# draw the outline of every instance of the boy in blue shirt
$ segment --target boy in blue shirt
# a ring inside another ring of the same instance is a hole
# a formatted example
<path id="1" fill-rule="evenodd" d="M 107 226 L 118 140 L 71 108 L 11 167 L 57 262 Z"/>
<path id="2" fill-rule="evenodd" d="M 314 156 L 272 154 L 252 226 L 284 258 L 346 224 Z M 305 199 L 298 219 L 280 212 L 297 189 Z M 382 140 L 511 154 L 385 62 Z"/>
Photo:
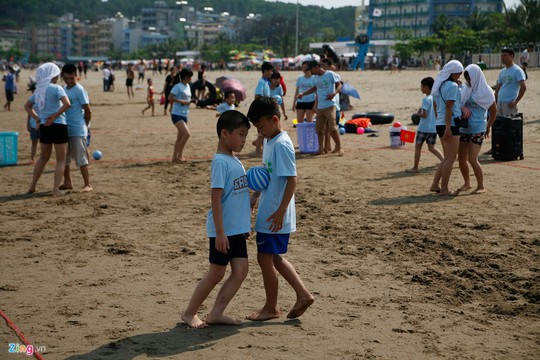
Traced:
<path id="1" fill-rule="evenodd" d="M 266 297 L 266 301 L 262 309 L 249 315 L 247 319 L 255 321 L 262 321 L 280 317 L 280 311 L 277 304 L 278 286 L 278 271 L 296 292 L 297 300 L 287 316 L 289 318 L 296 318 L 302 315 L 314 301 L 314 297 L 307 289 L 292 265 L 281 254 L 286 254 L 290 233 L 296 232 L 296 221 L 294 196 L 297 180 L 294 146 L 288 134 L 281 129 L 279 106 L 272 97 L 258 97 L 252 103 L 248 112 L 248 118 L 257 129 L 259 134 L 265 138 L 263 150 L 263 163 L 270 175 L 269 187 L 252 195 L 251 203 L 253 207 L 259 198 L 259 203 L 255 226 L 257 233 L 257 258 L 262 271 Z"/>
<path id="2" fill-rule="evenodd" d="M 15 72 L 14 70 L 10 65 L 8 74 L 4 77 L 5 84 L 6 104 L 4 105 L 4 109 L 11 111 L 10 104 L 14 101 L 15 83 Z"/>
<path id="3" fill-rule="evenodd" d="M 262 76 L 257 85 L 255 91 L 255 100 L 259 97 L 266 96 L 271 96 L 270 89 L 270 78 L 274 71 L 274 67 L 271 62 L 265 61 L 261 66 Z M 256 147 L 255 151 L 255 155 L 260 156 L 262 153 L 262 149 L 263 137 L 259 135 L 256 140 L 251 143 Z"/>
<path id="4" fill-rule="evenodd" d="M 428 145 L 428 150 L 436 156 L 441 161 L 443 160 L 443 156 L 438 149 L 435 148 L 437 135 L 436 128 L 435 110 L 433 106 L 433 98 L 431 95 L 431 91 L 434 81 L 433 77 L 427 77 L 421 80 L 421 92 L 426 95 L 422 101 L 422 105 L 417 114 L 421 118 L 417 130 L 414 160 L 414 164 L 412 168 L 405 171 L 409 173 L 418 173 L 418 168 L 422 147 L 425 141 Z"/>
<path id="5" fill-rule="evenodd" d="M 248 265 L 246 239 L 249 235 L 251 228 L 251 213 L 249 193 L 246 174 L 242 162 L 232 154 L 241 151 L 245 144 L 250 125 L 248 119 L 241 113 L 235 110 L 223 112 L 217 122 L 217 131 L 219 138 L 218 146 L 211 165 L 211 209 L 208 214 L 206 224 L 207 234 L 210 241 L 210 249 L 209 256 L 210 268 L 205 277 L 199 281 L 194 291 L 188 306 L 181 316 L 182 320 L 191 328 L 204 328 L 211 324 L 240 325 L 240 320 L 228 317 L 223 314 L 226 307 L 239 289 L 248 272 Z M 212 309 L 204 321 L 199 318 L 197 313 L 201 305 L 216 285 L 223 279 L 229 262 L 231 266 L 231 274 L 219 291 Z"/>
<path id="6" fill-rule="evenodd" d="M 73 189 L 70 173 L 70 166 L 71 160 L 73 158 L 78 168 L 79 167 L 83 178 L 84 184 L 81 192 L 91 192 L 93 189 L 90 183 L 90 178 L 88 168 L 89 163 L 87 147 L 88 126 L 91 119 L 90 101 L 86 90 L 77 82 L 76 77 L 77 68 L 72 64 L 65 64 L 62 69 L 62 76 L 65 83 L 64 89 L 71 103 L 71 107 L 65 112 L 68 131 L 68 152 L 64 174 L 64 182 L 60 187 L 61 190 L 68 190 Z"/>

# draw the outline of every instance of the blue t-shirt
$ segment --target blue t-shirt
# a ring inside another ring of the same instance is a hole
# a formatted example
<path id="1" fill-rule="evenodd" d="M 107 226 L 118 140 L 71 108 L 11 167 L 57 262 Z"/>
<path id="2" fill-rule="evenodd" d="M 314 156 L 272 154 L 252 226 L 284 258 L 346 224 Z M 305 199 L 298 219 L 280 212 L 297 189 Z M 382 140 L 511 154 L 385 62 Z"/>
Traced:
<path id="1" fill-rule="evenodd" d="M 273 89 L 270 88 L 270 96 L 276 99 L 279 105 L 281 105 L 283 102 L 283 89 L 281 85 L 279 85 Z"/>
<path id="2" fill-rule="evenodd" d="M 31 129 L 36 129 L 37 125 L 36 126 L 36 122 L 34 118 L 30 116 L 29 124 Z M 34 103 L 33 108 L 35 111 L 37 115 L 38 112 L 38 105 Z"/>
<path id="3" fill-rule="evenodd" d="M 313 81 L 313 75 L 308 78 L 305 77 L 305 75 L 300 75 L 296 81 L 296 85 L 298 89 L 298 93 L 303 93 L 308 90 L 315 86 L 314 82 Z M 297 102 L 307 103 L 310 102 L 314 102 L 315 100 L 315 93 L 314 93 L 303 96 L 301 99 L 298 99 Z"/>
<path id="4" fill-rule="evenodd" d="M 235 105 L 233 104 L 229 105 L 225 102 L 223 103 L 222 103 L 216 107 L 216 112 L 217 110 L 220 114 L 226 111 L 233 110 L 235 109 Z"/>
<path id="5" fill-rule="evenodd" d="M 181 82 L 172 87 L 171 93 L 176 99 L 181 100 L 187 100 L 187 101 L 191 100 L 191 89 L 190 84 L 185 84 Z M 173 108 L 170 114 L 183 116 L 187 118 L 189 111 L 189 104 L 186 105 L 175 102 L 174 101 Z"/>
<path id="6" fill-rule="evenodd" d="M 71 107 L 65 112 L 68 129 L 68 137 L 76 137 L 87 136 L 87 127 L 84 115 L 84 110 L 82 106 L 90 103 L 88 95 L 86 91 L 78 82 L 76 85 L 71 88 L 63 87 L 71 103 Z"/>
<path id="7" fill-rule="evenodd" d="M 251 232 L 251 211 L 249 190 L 247 184 L 247 178 L 244 167 L 238 158 L 222 154 L 215 154 L 211 166 L 211 189 L 223 189 L 223 194 L 221 199 L 224 231 L 226 236 L 236 235 Z M 214 222 L 212 209 L 210 209 L 207 216 L 206 227 L 208 237 L 216 237 L 216 231 Z"/>
<path id="8" fill-rule="evenodd" d="M 266 221 L 279 207 L 283 198 L 287 181 L 287 177 L 296 176 L 296 167 L 294 146 L 290 138 L 286 132 L 282 132 L 269 141 L 265 139 L 263 150 L 263 164 L 269 172 L 270 176 L 270 181 L 269 185 L 266 189 L 261 191 L 255 226 L 255 231 L 263 233 L 274 233 L 269 230 L 271 223 Z M 283 221 L 282 229 L 276 232 L 278 234 L 288 234 L 296 231 L 296 223 L 295 200 L 293 196 L 286 210 Z"/>
<path id="9" fill-rule="evenodd" d="M 258 82 L 258 83 L 255 90 L 255 95 L 258 96 L 270 96 L 270 87 L 269 85 L 270 83 L 268 79 L 264 77 L 262 77 Z"/>
<path id="10" fill-rule="evenodd" d="M 471 110 L 471 115 L 468 121 L 468 128 L 460 128 L 460 132 L 466 134 L 474 134 L 478 133 L 485 132 L 487 127 L 487 111 L 482 107 L 476 103 L 472 97 L 470 97 L 465 105 L 465 106 Z"/>
<path id="11" fill-rule="evenodd" d="M 335 106 L 335 102 L 334 98 L 338 96 L 337 95 L 329 101 L 327 98 L 328 95 L 335 91 L 335 84 L 341 79 L 338 75 L 331 71 L 327 70 L 324 74 L 320 76 L 316 75 L 313 76 L 314 78 L 313 82 L 317 88 L 318 109 L 325 109 L 330 107 Z"/>
<path id="12" fill-rule="evenodd" d="M 430 95 L 428 95 L 423 98 L 421 108 L 427 112 L 427 118 L 421 118 L 418 126 L 417 131 L 427 133 L 436 133 L 436 122 L 435 111 L 433 105 L 433 97 Z"/>
<path id="13" fill-rule="evenodd" d="M 518 65 L 514 64 L 509 68 L 504 68 L 500 73 L 496 84 L 501 84 L 501 87 L 498 92 L 498 101 L 504 103 L 508 103 L 513 101 L 517 98 L 519 91 L 519 81 L 525 80 L 525 75 L 522 69 Z"/>
<path id="14" fill-rule="evenodd" d="M 436 105 L 436 125 L 446 125 L 445 119 L 446 105 L 446 101 L 455 101 L 452 109 L 452 115 L 451 126 L 455 126 L 454 118 L 461 117 L 461 93 L 458 84 L 452 81 L 445 81 L 440 87 L 439 92 L 434 98 Z"/>
<path id="15" fill-rule="evenodd" d="M 15 77 L 14 74 L 10 73 L 9 72 L 6 76 L 5 81 L 5 90 L 8 91 L 15 91 L 15 85 L 14 81 Z"/>
<path id="16" fill-rule="evenodd" d="M 45 107 L 41 110 L 39 110 L 39 106 L 36 106 L 36 112 L 40 120 L 40 124 L 45 124 L 47 117 L 56 113 L 63 105 L 60 99 L 67 96 L 64 90 L 61 86 L 50 83 L 46 91 L 45 98 Z M 63 113 L 55 119 L 53 123 L 57 124 L 66 125 L 66 118 L 65 113 Z M 35 94 L 32 94 L 29 99 L 32 103 L 36 103 Z"/>

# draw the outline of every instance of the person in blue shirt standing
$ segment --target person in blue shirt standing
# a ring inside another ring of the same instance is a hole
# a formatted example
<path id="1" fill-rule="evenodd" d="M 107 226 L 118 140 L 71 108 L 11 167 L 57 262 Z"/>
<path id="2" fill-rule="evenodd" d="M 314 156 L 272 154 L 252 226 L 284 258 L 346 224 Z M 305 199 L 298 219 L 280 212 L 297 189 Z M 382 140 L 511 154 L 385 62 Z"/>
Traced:
<path id="1" fill-rule="evenodd" d="M 180 71 L 180 82 L 173 87 L 169 95 L 168 100 L 172 103 L 171 118 L 173 123 L 177 129 L 177 137 L 172 158 L 173 163 L 186 161 L 183 155 L 183 150 L 190 136 L 190 132 L 186 122 L 188 122 L 189 106 L 192 101 L 192 97 L 190 84 L 193 74 L 191 70 L 185 68 Z"/>
<path id="2" fill-rule="evenodd" d="M 497 108 L 494 95 L 491 88 L 488 84 L 482 71 L 479 66 L 475 64 L 471 64 L 465 68 L 464 77 L 466 81 L 466 85 L 462 91 L 461 98 L 462 104 L 470 114 L 468 121 L 468 127 L 461 128 L 459 151 L 459 167 L 464 180 L 464 185 L 457 192 L 465 191 L 471 188 L 468 163 L 472 166 L 477 183 L 476 189 L 472 191 L 472 194 L 479 194 L 485 192 L 482 168 L 478 160 L 478 156 L 484 139 L 488 137 L 492 126 L 496 119 L 497 113 Z M 489 120 L 486 121 L 486 115 L 489 111 Z"/>
<path id="3" fill-rule="evenodd" d="M 274 67 L 272 63 L 265 61 L 261 66 L 262 77 L 258 82 L 255 91 L 255 100 L 259 97 L 266 96 L 271 96 L 270 85 L 270 78 L 274 71 Z M 258 156 L 262 155 L 262 146 L 264 138 L 262 136 L 258 135 L 257 139 L 251 143 L 255 146 L 255 155 Z"/>
<path id="4" fill-rule="evenodd" d="M 15 72 L 13 68 L 14 67 L 9 66 L 8 70 L 8 74 L 6 75 L 4 80 L 5 82 L 5 93 L 7 102 L 4 106 L 4 109 L 11 111 L 11 104 L 14 100 L 15 86 Z"/>
<path id="5" fill-rule="evenodd" d="M 517 106 L 524 95 L 526 91 L 525 74 L 521 68 L 513 62 L 515 53 L 512 49 L 503 49 L 501 52 L 501 61 L 505 67 L 500 72 L 495 89 L 495 97 L 499 116 L 514 116 L 519 112 Z"/>
<path id="6" fill-rule="evenodd" d="M 204 328 L 211 324 L 240 325 L 241 321 L 224 315 L 225 309 L 239 289 L 248 272 L 248 257 L 246 240 L 251 230 L 251 213 L 249 191 L 245 170 L 240 160 L 233 155 L 243 149 L 250 126 L 249 122 L 245 115 L 235 110 L 222 113 L 217 122 L 217 131 L 219 138 L 218 147 L 211 164 L 211 209 L 208 213 L 206 223 L 206 229 L 209 240 L 209 270 L 205 277 L 200 280 L 195 289 L 187 307 L 180 317 L 190 328 Z M 212 309 L 204 321 L 198 317 L 198 310 L 213 289 L 223 278 L 229 262 L 231 266 L 231 274 L 219 291 Z"/>
<path id="7" fill-rule="evenodd" d="M 62 77 L 65 83 L 64 89 L 70 101 L 71 107 L 65 112 L 68 130 L 68 152 L 64 174 L 64 181 L 60 188 L 62 190 L 69 190 L 73 189 L 70 172 L 70 165 L 72 158 L 80 170 L 83 178 L 84 184 L 81 192 L 89 192 L 93 189 L 90 183 L 90 177 L 88 167 L 89 163 L 87 147 L 88 126 L 91 120 L 91 113 L 89 97 L 83 86 L 77 82 L 76 74 L 77 70 L 74 64 L 65 64 L 62 69 Z"/>
<path id="8" fill-rule="evenodd" d="M 56 161 L 52 194 L 55 196 L 64 195 L 64 191 L 59 189 L 61 183 L 65 168 L 68 140 L 68 132 L 65 112 L 71 105 L 68 97 L 63 88 L 56 84 L 60 74 L 60 69 L 55 63 L 46 63 L 37 68 L 36 74 L 36 90 L 25 104 L 24 107 L 26 111 L 36 122 L 40 138 L 40 155 L 34 167 L 33 175 L 31 184 L 28 190 L 29 193 L 35 193 L 37 183 L 51 155 L 54 143 L 56 157 Z M 33 109 L 35 103 L 37 106 L 37 112 Z"/>
<path id="9" fill-rule="evenodd" d="M 309 61 L 303 61 L 302 64 L 302 70 L 304 74 L 299 76 L 297 79 L 293 105 L 293 111 L 296 111 L 297 115 L 297 121 L 300 123 L 304 121 L 304 119 L 308 122 L 313 122 L 314 114 L 314 109 L 316 109 L 316 97 L 315 93 L 309 95 L 305 95 L 301 100 L 297 96 L 299 93 L 304 92 L 310 89 L 314 86 L 313 80 L 313 76 L 310 69 L 308 69 L 308 65 Z"/>
<path id="10" fill-rule="evenodd" d="M 444 196 L 453 195 L 449 188 L 449 182 L 453 166 L 459 149 L 460 129 L 454 120 L 461 118 L 461 97 L 458 80 L 463 71 L 463 66 L 458 60 L 450 60 L 438 74 L 433 85 L 431 93 L 434 99 L 436 114 L 436 130 L 441 142 L 443 149 L 444 158 L 437 168 L 430 190 Z"/>
<path id="11" fill-rule="evenodd" d="M 443 160 L 443 156 L 438 149 L 435 148 L 436 141 L 437 137 L 435 112 L 433 104 L 433 98 L 431 95 L 431 90 L 435 80 L 431 77 L 427 77 L 421 80 L 421 92 L 426 95 L 423 99 L 421 107 L 417 113 L 420 118 L 420 121 L 417 130 L 414 159 L 414 164 L 412 168 L 405 170 L 409 173 L 418 173 L 419 160 L 420 160 L 423 143 L 426 142 L 428 146 L 428 150 L 436 156 L 441 161 Z"/>
<path id="12" fill-rule="evenodd" d="M 266 296 L 266 300 L 262 309 L 251 314 L 246 318 L 253 321 L 263 321 L 279 317 L 280 311 L 277 301 L 278 293 L 278 272 L 289 283 L 296 293 L 297 300 L 287 316 L 289 318 L 296 318 L 302 315 L 314 301 L 314 297 L 307 289 L 292 264 L 282 256 L 287 252 L 290 234 L 296 231 L 296 219 L 294 193 L 296 188 L 297 178 L 294 146 L 289 136 L 281 127 L 279 107 L 272 97 L 259 97 L 254 100 L 250 106 L 247 117 L 265 139 L 263 150 L 263 164 L 270 174 L 270 182 L 266 189 L 253 193 L 251 200 L 252 207 L 259 201 L 255 225 L 257 248 L 257 257 L 262 273 Z"/>

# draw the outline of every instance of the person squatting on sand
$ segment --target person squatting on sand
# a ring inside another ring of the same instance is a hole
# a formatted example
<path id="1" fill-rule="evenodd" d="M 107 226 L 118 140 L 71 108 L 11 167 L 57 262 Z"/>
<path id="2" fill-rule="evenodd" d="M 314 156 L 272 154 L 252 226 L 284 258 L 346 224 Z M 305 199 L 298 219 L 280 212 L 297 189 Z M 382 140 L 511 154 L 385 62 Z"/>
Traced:
<path id="1" fill-rule="evenodd" d="M 292 264 L 281 255 L 287 252 L 290 234 L 296 231 L 296 219 L 294 193 L 296 188 L 297 178 L 294 146 L 289 136 L 281 128 L 279 106 L 272 97 L 257 97 L 250 106 L 247 117 L 264 138 L 262 159 L 264 167 L 269 171 L 270 177 L 269 187 L 261 191 L 253 193 L 251 200 L 252 208 L 259 201 L 255 225 L 257 248 L 257 258 L 262 272 L 266 298 L 264 306 L 259 310 L 249 315 L 247 319 L 255 321 L 262 321 L 280 317 L 280 310 L 277 303 L 278 291 L 278 273 L 282 275 L 295 291 L 297 300 L 287 316 L 289 318 L 296 318 L 302 315 L 314 301 L 313 295 L 308 291 Z"/>
<path id="2" fill-rule="evenodd" d="M 209 257 L 210 267 L 205 277 L 199 281 L 194 291 L 188 306 L 181 316 L 182 320 L 191 328 L 203 328 L 211 324 L 240 325 L 240 320 L 230 318 L 223 314 L 225 309 L 239 289 L 248 272 L 248 258 L 246 240 L 251 230 L 251 213 L 249 192 L 245 170 L 239 159 L 234 156 L 234 152 L 238 153 L 243 149 L 250 126 L 249 122 L 245 115 L 235 110 L 230 110 L 221 114 L 217 122 L 217 131 L 219 139 L 216 153 L 212 161 L 211 170 L 211 208 L 207 215 L 206 228 L 210 244 Z M 223 279 L 229 262 L 231 266 L 231 274 L 222 286 L 217 295 L 213 308 L 203 322 L 197 314 L 201 305 L 213 289 Z"/>
<path id="3" fill-rule="evenodd" d="M 460 129 L 454 120 L 461 118 L 461 100 L 458 80 L 463 71 L 463 67 L 461 63 L 455 59 L 446 64 L 438 74 L 433 85 L 431 93 L 434 98 L 436 114 L 436 130 L 441 142 L 443 149 L 444 158 L 438 166 L 430 190 L 439 193 L 439 195 L 452 195 L 448 187 L 453 165 L 459 149 Z"/>
<path id="4" fill-rule="evenodd" d="M 55 63 L 45 63 L 36 69 L 36 89 L 24 106 L 26 112 L 36 121 L 37 129 L 39 130 L 40 144 L 40 155 L 34 167 L 33 175 L 31 184 L 28 190 L 29 193 L 35 193 L 37 183 L 51 155 L 54 143 L 56 157 L 56 161 L 52 194 L 56 196 L 65 194 L 65 192 L 59 189 L 64 172 L 68 143 L 68 132 L 66 118 L 64 113 L 71 105 L 66 93 L 62 87 L 56 84 L 60 74 L 60 69 Z M 33 109 L 34 104 L 37 104 L 37 112 Z"/>
<path id="5" fill-rule="evenodd" d="M 464 111 L 469 115 L 468 122 L 468 127 L 461 128 L 460 142 L 459 147 L 459 167 L 464 180 L 462 187 L 457 190 L 456 194 L 471 188 L 469 173 L 468 161 L 472 166 L 477 183 L 477 188 L 471 193 L 476 194 L 485 193 L 482 168 L 478 160 L 478 157 L 484 138 L 488 138 L 491 127 L 496 119 L 497 113 L 497 108 L 494 94 L 491 88 L 488 84 L 482 71 L 478 65 L 472 64 L 465 68 L 464 76 L 466 83 L 461 94 L 461 101 Z M 489 121 L 486 121 L 486 114 L 489 110 Z"/>

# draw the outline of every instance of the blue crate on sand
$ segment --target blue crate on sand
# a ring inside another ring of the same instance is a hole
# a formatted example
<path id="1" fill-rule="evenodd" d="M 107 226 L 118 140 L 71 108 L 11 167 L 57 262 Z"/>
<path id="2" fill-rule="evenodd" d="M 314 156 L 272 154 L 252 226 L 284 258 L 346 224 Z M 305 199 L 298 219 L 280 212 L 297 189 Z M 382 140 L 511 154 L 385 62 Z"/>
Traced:
<path id="1" fill-rule="evenodd" d="M 0 166 L 16 165 L 18 156 L 18 132 L 0 132 Z"/>
<path id="2" fill-rule="evenodd" d="M 297 128 L 298 132 L 297 134 L 299 149 L 301 153 L 309 154 L 318 153 L 319 149 L 318 137 L 315 128 L 315 122 L 303 122 L 297 124 Z"/>

